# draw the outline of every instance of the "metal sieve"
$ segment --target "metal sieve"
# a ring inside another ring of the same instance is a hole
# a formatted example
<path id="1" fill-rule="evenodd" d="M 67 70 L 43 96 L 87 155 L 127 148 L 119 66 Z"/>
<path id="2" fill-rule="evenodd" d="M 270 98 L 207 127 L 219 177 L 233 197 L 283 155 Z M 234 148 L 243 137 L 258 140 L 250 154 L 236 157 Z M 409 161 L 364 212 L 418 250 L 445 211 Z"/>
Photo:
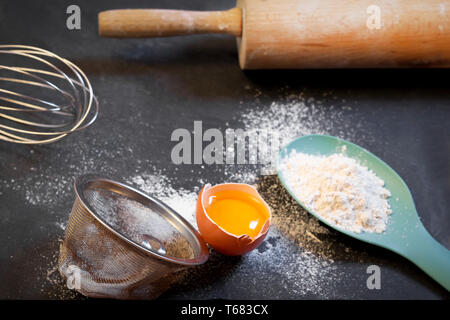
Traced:
<path id="1" fill-rule="evenodd" d="M 102 297 L 122 299 L 154 299 L 167 289 L 177 278 L 178 272 L 192 266 L 202 264 L 208 259 L 209 253 L 208 248 L 198 232 L 182 217 L 162 202 L 124 184 L 94 175 L 85 175 L 75 181 L 76 199 L 67 226 L 64 240 L 60 248 L 58 265 L 61 275 L 66 279 L 68 287 L 90 297 Z"/>

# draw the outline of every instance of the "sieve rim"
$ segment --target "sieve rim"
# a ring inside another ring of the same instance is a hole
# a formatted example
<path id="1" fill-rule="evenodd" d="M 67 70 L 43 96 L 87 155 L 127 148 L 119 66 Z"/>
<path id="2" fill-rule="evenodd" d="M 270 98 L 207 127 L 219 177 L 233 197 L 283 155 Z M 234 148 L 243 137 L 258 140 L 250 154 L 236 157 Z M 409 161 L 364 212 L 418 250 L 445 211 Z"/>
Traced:
<path id="1" fill-rule="evenodd" d="M 115 235 L 143 253 L 149 256 L 169 262 L 187 266 L 193 266 L 205 263 L 209 257 L 209 250 L 205 242 L 198 231 L 184 218 L 174 210 L 161 201 L 148 195 L 141 191 L 125 184 L 111 179 L 94 174 L 86 174 L 75 179 L 74 186 L 77 199 L 80 201 L 86 211 L 102 225 Z M 89 184 L 96 182 L 112 186 L 117 190 L 121 190 L 126 192 L 122 195 L 139 202 L 143 205 L 146 205 L 137 199 L 143 199 L 151 202 L 174 218 L 176 223 L 182 227 L 178 231 L 185 236 L 190 234 L 196 241 L 200 250 L 198 256 L 191 259 L 185 259 L 162 255 L 141 245 L 115 229 L 110 225 L 100 216 L 96 212 L 89 203 L 84 195 L 84 190 L 88 190 Z"/>

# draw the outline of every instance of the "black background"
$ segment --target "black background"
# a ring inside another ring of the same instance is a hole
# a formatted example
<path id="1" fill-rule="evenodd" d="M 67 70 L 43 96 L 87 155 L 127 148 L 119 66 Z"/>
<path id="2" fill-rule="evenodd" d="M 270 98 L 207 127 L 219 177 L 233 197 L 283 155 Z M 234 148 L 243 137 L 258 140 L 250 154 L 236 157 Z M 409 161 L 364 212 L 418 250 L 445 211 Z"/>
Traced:
<path id="1" fill-rule="evenodd" d="M 227 36 L 210 35 L 164 39 L 139 39 L 123 40 L 100 38 L 97 34 L 97 13 L 105 9 L 145 7 L 202 10 L 228 9 L 234 5 L 233 1 L 2 1 L 0 5 L 0 42 L 33 45 L 52 51 L 74 62 L 87 74 L 100 101 L 101 111 L 98 121 L 87 130 L 74 134 L 55 144 L 43 146 L 22 146 L 0 142 L 0 298 L 14 299 L 83 298 L 64 289 L 55 272 L 49 272 L 54 265 L 63 231 L 55 223 L 67 220 L 73 200 L 72 183 L 76 176 L 89 172 L 102 173 L 118 179 L 124 179 L 152 167 L 159 167 L 176 180 L 177 187 L 189 188 L 194 175 L 201 175 L 206 182 L 217 183 L 222 179 L 214 167 L 187 166 L 176 168 L 170 161 L 170 133 L 177 128 L 192 128 L 193 120 L 202 120 L 204 127 L 224 128 L 240 126 L 233 117 L 237 112 L 252 105 L 256 91 L 261 93 L 258 98 L 261 105 L 268 105 L 279 98 L 281 87 L 286 94 L 305 91 L 313 97 L 320 97 L 323 92 L 331 90 L 338 99 L 350 101 L 353 110 L 347 111 L 352 120 L 366 123 L 352 141 L 370 150 L 391 165 L 404 179 L 410 188 L 422 221 L 431 234 L 446 247 L 450 247 L 449 197 L 450 193 L 450 94 L 448 86 L 450 73 L 446 70 L 346 70 L 261 71 L 243 72 L 238 68 L 235 39 Z M 385 250 L 366 245 L 336 234 L 357 252 L 368 253 L 369 258 L 360 263 L 357 257 L 351 261 L 337 261 L 337 267 L 347 274 L 346 281 L 335 285 L 335 293 L 331 298 L 376 299 L 440 299 L 449 297 L 447 292 L 408 261 Z M 205 275 L 206 284 L 171 289 L 160 298 L 292 299 L 311 298 L 330 298 L 318 295 L 299 295 L 291 291 L 289 285 L 280 285 L 276 274 L 261 274 L 261 281 L 250 281 L 252 272 L 231 275 L 234 265 L 245 262 L 216 255 L 210 261 L 220 276 Z M 383 271 L 383 289 L 378 291 L 366 290 L 364 269 L 370 264 L 380 265 Z M 66 7 L 71 4 L 79 4 L 82 12 L 82 30 L 70 32 L 66 27 Z M 54 180 L 61 190 L 48 189 Z M 43 189 L 36 183 L 43 179 Z M 32 203 L 26 199 L 30 196 L 36 200 Z M 328 108 L 326 100 L 321 108 Z"/>

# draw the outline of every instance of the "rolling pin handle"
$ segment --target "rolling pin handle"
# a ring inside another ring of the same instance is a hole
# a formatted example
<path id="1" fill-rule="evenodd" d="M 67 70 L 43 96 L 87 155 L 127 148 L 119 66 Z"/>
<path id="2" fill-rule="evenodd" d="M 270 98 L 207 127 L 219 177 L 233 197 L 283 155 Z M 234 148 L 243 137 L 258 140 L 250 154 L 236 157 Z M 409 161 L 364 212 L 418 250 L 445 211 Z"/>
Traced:
<path id="1" fill-rule="evenodd" d="M 162 37 L 194 34 L 217 33 L 228 34 L 240 37 L 242 33 L 242 13 L 240 8 L 235 8 L 225 11 L 193 11 L 171 10 L 149 9 L 132 9 L 112 10 L 100 12 L 98 17 L 99 23 L 99 32 L 100 36 L 108 37 L 127 38 L 158 37 Z"/>

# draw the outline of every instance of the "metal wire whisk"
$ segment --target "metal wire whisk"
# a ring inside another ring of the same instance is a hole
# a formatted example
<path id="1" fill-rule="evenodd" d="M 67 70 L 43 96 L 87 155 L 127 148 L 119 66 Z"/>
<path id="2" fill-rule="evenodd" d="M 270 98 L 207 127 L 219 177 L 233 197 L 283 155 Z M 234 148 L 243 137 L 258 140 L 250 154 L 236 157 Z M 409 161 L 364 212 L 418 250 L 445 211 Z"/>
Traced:
<path id="1" fill-rule="evenodd" d="M 23 144 L 44 144 L 57 141 L 75 131 L 81 130 L 92 124 L 96 120 L 98 113 L 98 102 L 88 79 L 81 69 L 71 62 L 49 51 L 35 47 L 20 45 L 0 45 L 0 140 Z"/>

